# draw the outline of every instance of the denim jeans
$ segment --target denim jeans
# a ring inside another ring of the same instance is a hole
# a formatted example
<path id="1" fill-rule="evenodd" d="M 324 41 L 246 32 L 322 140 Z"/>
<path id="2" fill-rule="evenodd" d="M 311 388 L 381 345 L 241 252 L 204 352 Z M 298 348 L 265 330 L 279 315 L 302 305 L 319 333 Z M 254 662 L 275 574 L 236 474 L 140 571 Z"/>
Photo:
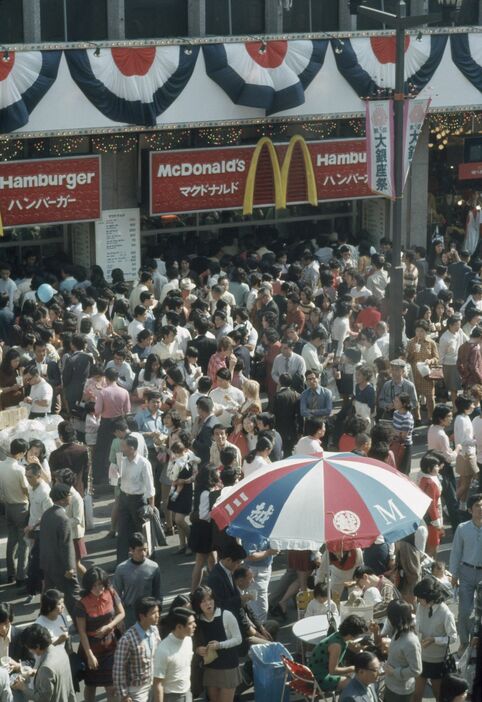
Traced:
<path id="1" fill-rule="evenodd" d="M 474 608 L 474 598 L 476 589 L 478 585 L 482 580 L 482 570 L 474 568 L 461 564 L 459 571 L 459 601 L 458 624 L 458 631 L 461 643 L 465 646 L 468 644 L 472 631 L 472 622 L 469 620 Z"/>
<path id="2" fill-rule="evenodd" d="M 258 567 L 254 565 L 250 565 L 250 569 L 252 570 L 254 577 L 254 581 L 250 587 L 256 592 L 257 600 L 249 602 L 248 607 L 253 613 L 259 622 L 263 623 L 266 621 L 268 613 L 268 590 L 272 569 L 271 563 L 270 565 Z"/>

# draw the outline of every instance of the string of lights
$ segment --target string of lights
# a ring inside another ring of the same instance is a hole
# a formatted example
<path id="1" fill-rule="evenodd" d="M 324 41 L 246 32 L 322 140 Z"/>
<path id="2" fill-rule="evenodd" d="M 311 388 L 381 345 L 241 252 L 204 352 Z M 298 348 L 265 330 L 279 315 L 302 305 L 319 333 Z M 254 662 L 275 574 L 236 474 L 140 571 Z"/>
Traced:
<path id="1" fill-rule="evenodd" d="M 469 135 L 482 133 L 482 112 L 461 112 L 459 113 L 440 113 L 434 114 L 429 117 L 430 136 L 428 146 L 431 149 L 442 151 L 449 145 L 449 137 L 460 137 Z"/>
<path id="2" fill-rule="evenodd" d="M 91 144 L 92 152 L 101 154 L 114 153 L 129 153 L 137 149 L 138 143 L 138 137 L 135 133 L 134 135 L 108 135 L 101 137 L 96 136 L 91 138 Z"/>

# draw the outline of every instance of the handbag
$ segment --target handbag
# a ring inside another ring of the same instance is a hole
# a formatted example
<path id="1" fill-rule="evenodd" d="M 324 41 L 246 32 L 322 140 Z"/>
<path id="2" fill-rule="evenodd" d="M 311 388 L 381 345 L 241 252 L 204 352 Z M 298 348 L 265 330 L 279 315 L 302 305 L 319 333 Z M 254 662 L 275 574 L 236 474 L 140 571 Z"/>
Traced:
<path id="1" fill-rule="evenodd" d="M 443 375 L 443 367 L 441 366 L 430 366 L 430 371 L 428 375 L 428 378 L 432 380 L 443 380 L 444 376 Z"/>
<path id="2" fill-rule="evenodd" d="M 73 685 L 76 692 L 80 691 L 79 682 L 84 679 L 86 667 L 85 662 L 79 652 L 74 651 L 70 637 L 66 641 L 64 645 L 69 661 Z M 64 616 L 60 615 L 63 621 L 66 628 L 67 628 L 67 622 Z"/>
<path id="3" fill-rule="evenodd" d="M 448 643 L 444 659 L 442 663 L 441 674 L 442 679 L 457 672 L 457 660 L 454 654 L 449 652 L 450 644 Z"/>

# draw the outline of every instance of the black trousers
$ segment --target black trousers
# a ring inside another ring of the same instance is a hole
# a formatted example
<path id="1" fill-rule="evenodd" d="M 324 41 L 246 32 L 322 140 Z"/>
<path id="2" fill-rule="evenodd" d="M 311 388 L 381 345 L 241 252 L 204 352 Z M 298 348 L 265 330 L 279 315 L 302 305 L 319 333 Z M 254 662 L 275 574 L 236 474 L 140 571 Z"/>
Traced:
<path id="1" fill-rule="evenodd" d="M 94 484 L 103 484 L 108 482 L 108 477 L 109 455 L 112 442 L 114 437 L 113 430 L 113 424 L 119 418 L 101 418 L 96 444 L 93 451 L 92 466 L 93 480 Z"/>
<path id="2" fill-rule="evenodd" d="M 40 567 L 40 555 L 39 530 L 33 532 L 34 542 L 30 551 L 27 572 L 27 594 L 33 596 L 42 592 L 43 577 L 43 573 Z"/>
<path id="3" fill-rule="evenodd" d="M 142 531 L 142 520 L 138 513 L 146 503 L 144 495 L 129 495 L 121 491 L 119 496 L 118 509 L 117 562 L 118 564 L 127 559 L 129 550 L 129 539 L 134 532 Z"/>

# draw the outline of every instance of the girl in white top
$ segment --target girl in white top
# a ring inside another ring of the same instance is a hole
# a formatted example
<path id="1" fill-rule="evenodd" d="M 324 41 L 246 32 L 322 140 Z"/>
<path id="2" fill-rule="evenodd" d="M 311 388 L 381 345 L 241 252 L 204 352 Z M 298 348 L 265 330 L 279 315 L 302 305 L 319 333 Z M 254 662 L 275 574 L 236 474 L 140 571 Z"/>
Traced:
<path id="1" fill-rule="evenodd" d="M 482 413 L 472 420 L 473 433 L 476 444 L 476 459 L 480 469 L 482 462 Z"/>
<path id="2" fill-rule="evenodd" d="M 470 419 L 470 415 L 473 411 L 475 407 L 474 402 L 469 398 L 462 396 L 457 396 L 455 403 L 458 413 L 455 419 L 454 426 L 454 440 L 456 444 L 461 446 L 461 450 L 456 460 L 456 471 L 459 475 L 459 480 L 456 492 L 460 509 L 465 511 L 467 497 L 473 477 L 478 473 L 476 461 L 476 443 L 474 437 L 473 425 Z"/>
<path id="3" fill-rule="evenodd" d="M 45 627 L 51 635 L 53 645 L 59 645 L 64 644 L 69 639 L 69 635 L 68 631 L 72 621 L 69 616 L 65 611 L 63 593 L 55 589 L 48 589 L 41 595 L 40 608 L 40 613 L 34 623 Z"/>
<path id="4" fill-rule="evenodd" d="M 336 603 L 332 601 L 328 602 L 328 587 L 324 582 L 320 582 L 315 585 L 313 593 L 313 599 L 308 604 L 305 611 L 305 618 L 312 616 L 327 615 L 329 612 L 334 615 L 338 615 L 338 609 Z"/>
<path id="5" fill-rule="evenodd" d="M 428 449 L 437 451 L 443 454 L 446 462 L 451 465 L 455 464 L 456 458 L 460 450 L 460 445 L 454 450 L 451 449 L 449 438 L 446 431 L 451 424 L 453 419 L 453 414 L 451 408 L 446 405 L 439 404 L 435 406 L 432 418 L 432 424 L 429 428 L 427 435 L 427 439 Z"/>
<path id="6" fill-rule="evenodd" d="M 273 448 L 273 443 L 266 437 L 262 436 L 258 438 L 255 450 L 247 454 L 242 466 L 242 471 L 245 477 L 247 477 L 256 471 L 265 468 L 271 464 L 269 458 L 269 456 Z"/>

